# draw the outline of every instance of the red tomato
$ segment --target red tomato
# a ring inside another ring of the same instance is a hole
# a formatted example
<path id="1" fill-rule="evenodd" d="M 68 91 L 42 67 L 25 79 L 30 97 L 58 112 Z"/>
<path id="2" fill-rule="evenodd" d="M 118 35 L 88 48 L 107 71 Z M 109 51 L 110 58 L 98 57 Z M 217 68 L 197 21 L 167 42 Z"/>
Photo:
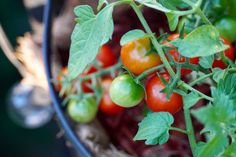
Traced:
<path id="1" fill-rule="evenodd" d="M 147 54 L 151 47 L 151 44 L 149 38 L 145 37 L 146 38 L 142 38 L 135 41 L 130 42 L 123 46 L 122 45 L 121 52 L 121 59 L 123 63 L 130 71 L 136 75 L 138 75 L 147 70 L 151 68 L 159 65 L 162 63 L 160 58 L 158 54 L 156 53 Z"/>
<path id="2" fill-rule="evenodd" d="M 223 41 L 223 43 L 228 46 L 230 47 L 228 49 L 224 51 L 224 55 L 229 58 L 229 59 L 234 60 L 234 49 L 230 42 L 225 38 L 223 37 L 221 37 Z M 227 68 L 227 64 L 226 66 L 223 61 L 219 59 L 215 59 L 213 63 L 213 67 L 215 68 L 217 67 L 223 69 Z"/>
<path id="3" fill-rule="evenodd" d="M 100 102 L 99 107 L 100 111 L 101 111 L 106 114 L 110 115 L 114 115 L 119 113 L 123 111 L 124 109 L 124 108 L 117 105 L 111 100 L 109 93 L 109 88 L 112 82 L 112 79 L 111 78 L 107 78 L 102 81 L 102 86 L 104 90 L 104 92 Z"/>
<path id="4" fill-rule="evenodd" d="M 166 98 L 166 94 L 160 91 L 165 88 L 165 86 L 162 82 L 160 78 L 157 76 L 155 75 L 147 82 L 146 87 L 146 93 L 147 95 L 146 102 L 150 109 L 154 112 L 161 112 L 159 111 L 169 112 L 173 114 L 174 114 L 180 110 L 182 108 L 183 104 L 182 96 L 176 93 L 172 93 L 169 100 Z M 169 81 L 170 77 L 168 73 L 161 73 L 160 75 L 167 81 Z"/>
<path id="5" fill-rule="evenodd" d="M 106 68 L 115 64 L 117 61 L 116 57 L 114 53 L 109 46 L 105 45 L 104 44 L 101 48 L 99 53 L 97 54 L 96 59 L 99 63 L 101 66 L 101 68 Z M 87 81 L 82 82 L 82 88 L 85 93 L 89 93 L 93 92 L 87 85 L 87 84 L 91 84 L 91 80 L 87 80 Z M 82 77 L 84 76 L 98 71 L 98 69 L 97 69 L 93 66 L 92 66 L 86 70 L 85 71 L 81 76 Z"/>
<path id="6" fill-rule="evenodd" d="M 186 57 L 184 57 L 182 56 L 179 60 L 180 55 L 178 51 L 176 50 L 178 49 L 171 49 L 169 52 L 169 53 L 172 57 L 174 61 L 181 63 L 187 62 L 186 61 Z M 181 72 L 182 77 L 183 75 L 187 75 L 191 73 L 193 71 L 189 69 L 185 69 L 183 68 L 182 67 Z M 192 65 L 193 64 L 197 65 L 199 61 L 199 58 L 197 57 L 195 58 L 190 58 L 189 61 Z M 167 40 L 171 41 L 175 39 L 179 38 L 179 34 L 173 34 L 167 38 L 169 39 Z M 164 41 L 164 43 L 167 43 L 167 41 Z"/>

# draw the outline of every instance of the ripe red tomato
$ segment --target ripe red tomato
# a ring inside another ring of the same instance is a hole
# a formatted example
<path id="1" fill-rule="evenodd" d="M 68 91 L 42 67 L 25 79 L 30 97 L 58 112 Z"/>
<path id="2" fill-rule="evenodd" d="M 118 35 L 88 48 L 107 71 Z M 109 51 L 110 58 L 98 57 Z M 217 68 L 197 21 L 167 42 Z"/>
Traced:
<path id="1" fill-rule="evenodd" d="M 228 49 L 224 51 L 224 55 L 229 58 L 229 59 L 234 60 L 234 49 L 230 42 L 225 38 L 223 37 L 221 37 L 223 41 L 224 44 L 230 47 Z M 223 69 L 227 68 L 227 64 L 226 66 L 223 61 L 220 59 L 215 59 L 213 63 L 213 67 L 215 68 L 217 67 Z"/>
<path id="2" fill-rule="evenodd" d="M 162 63 L 160 58 L 158 54 L 156 53 L 147 54 L 151 47 L 151 44 L 149 38 L 145 37 L 134 41 L 130 42 L 123 46 L 122 45 L 121 52 L 121 59 L 125 67 L 127 67 L 130 71 L 136 75 L 138 75 L 145 71 L 146 70 L 159 65 Z"/>
<path id="3" fill-rule="evenodd" d="M 116 57 L 114 53 L 109 46 L 105 45 L 103 45 L 100 50 L 101 51 L 97 54 L 96 58 L 96 62 L 97 60 L 101 66 L 101 68 L 106 68 L 115 64 L 117 61 Z M 91 80 L 87 80 L 87 81 L 82 82 L 82 88 L 85 93 L 89 93 L 93 92 L 87 85 L 87 84 L 91 84 Z M 81 77 L 85 76 L 87 75 L 98 71 L 98 69 L 97 69 L 93 66 L 89 67 L 91 68 L 86 69 L 84 73 L 80 75 L 82 76 Z"/>
<path id="4" fill-rule="evenodd" d="M 171 49 L 169 52 L 169 53 L 172 57 L 174 61 L 181 63 L 187 62 L 186 61 L 186 57 L 184 57 L 182 56 L 179 60 L 180 55 L 178 51 L 176 50 L 178 49 Z M 189 69 L 185 69 L 183 68 L 182 67 L 181 72 L 182 77 L 183 75 L 187 75 L 191 73 L 193 71 Z M 199 58 L 197 57 L 195 58 L 190 58 L 189 61 L 192 65 L 193 64 L 197 65 L 199 61 Z M 179 38 L 179 34 L 173 34 L 167 38 L 169 39 L 167 40 L 171 41 L 175 39 Z M 164 43 L 167 43 L 167 41 L 164 41 Z"/>
<path id="5" fill-rule="evenodd" d="M 106 114 L 110 115 L 114 115 L 122 112 L 124 109 L 123 107 L 119 106 L 112 101 L 109 94 L 109 89 L 112 82 L 112 79 L 111 78 L 107 78 L 103 80 L 102 81 L 102 86 L 104 91 L 99 105 L 99 110 Z"/>
<path id="6" fill-rule="evenodd" d="M 158 76 L 154 75 L 153 77 L 149 79 L 146 85 L 146 92 L 147 96 L 146 98 L 146 102 L 150 109 L 154 112 L 158 112 L 162 111 L 169 112 L 173 114 L 174 114 L 180 110 L 182 108 L 183 104 L 182 96 L 176 93 L 172 93 L 169 100 L 166 98 L 166 94 L 161 92 L 161 90 L 165 88 L 165 86 L 162 82 L 160 78 Z M 161 73 L 160 75 L 167 81 L 169 81 L 170 77 L 168 73 Z"/>

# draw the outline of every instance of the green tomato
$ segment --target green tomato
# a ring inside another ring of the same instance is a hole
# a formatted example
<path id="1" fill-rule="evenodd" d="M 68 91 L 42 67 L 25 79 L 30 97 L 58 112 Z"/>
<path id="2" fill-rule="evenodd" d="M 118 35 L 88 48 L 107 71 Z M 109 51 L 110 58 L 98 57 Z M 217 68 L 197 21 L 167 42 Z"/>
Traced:
<path id="1" fill-rule="evenodd" d="M 228 17 L 224 17 L 220 19 L 221 20 L 216 21 L 215 26 L 219 31 L 221 36 L 225 37 L 226 38 L 231 42 L 235 41 L 236 39 L 236 20 L 232 19 L 234 18 Z"/>
<path id="2" fill-rule="evenodd" d="M 110 87 L 109 93 L 112 100 L 114 102 L 118 105 L 124 107 L 132 107 L 137 105 L 143 100 L 144 96 L 144 90 L 140 85 L 136 84 L 132 77 L 130 75 L 126 74 L 119 76 L 113 80 L 113 81 Z"/>
<path id="3" fill-rule="evenodd" d="M 68 105 L 67 110 L 69 115 L 71 119 L 77 122 L 84 123 L 88 123 L 92 121 L 95 117 L 97 112 L 97 106 L 96 101 L 94 97 L 94 96 L 89 95 L 91 96 L 86 96 L 86 97 L 79 101 L 75 100 L 71 100 Z"/>

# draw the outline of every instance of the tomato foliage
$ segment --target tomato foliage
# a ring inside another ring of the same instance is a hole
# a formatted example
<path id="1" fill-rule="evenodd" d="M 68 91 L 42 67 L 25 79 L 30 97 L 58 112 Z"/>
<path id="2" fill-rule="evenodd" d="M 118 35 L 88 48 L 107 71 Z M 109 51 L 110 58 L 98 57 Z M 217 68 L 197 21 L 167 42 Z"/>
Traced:
<path id="1" fill-rule="evenodd" d="M 111 102 L 124 107 L 133 107 L 141 103 L 144 97 L 146 98 L 146 103 L 152 110 L 139 124 L 139 128 L 133 140 L 145 140 L 147 144 L 163 144 L 167 142 L 170 136 L 169 131 L 177 131 L 184 134 L 188 137 L 193 156 L 197 157 L 236 156 L 235 146 L 236 134 L 236 74 L 235 76 L 236 66 L 234 60 L 234 50 L 231 44 L 236 38 L 235 31 L 235 11 L 231 8 L 236 8 L 235 0 L 214 0 L 210 1 L 206 0 L 174 0 L 170 1 L 162 0 L 120 0 L 113 2 L 109 2 L 105 0 L 100 0 L 98 4 L 98 11 L 97 15 L 89 5 L 82 5 L 75 8 L 76 24 L 71 39 L 70 55 L 68 65 L 68 73 L 65 78 L 71 85 L 69 89 L 73 94 L 65 97 L 70 100 L 78 98 L 82 101 L 73 101 L 69 112 L 72 118 L 80 122 L 91 121 L 91 119 L 81 120 L 77 114 L 82 112 L 78 110 L 88 94 L 81 91 L 81 82 L 91 80 L 90 88 L 93 92 L 94 100 L 92 104 L 101 102 L 104 89 L 101 85 L 101 81 L 105 75 L 117 76 L 112 82 L 109 91 Z M 99 53 L 100 48 L 111 39 L 114 28 L 114 24 L 112 15 L 114 7 L 119 7 L 119 5 L 130 5 L 134 11 L 143 26 L 143 30 L 139 29 L 131 30 L 122 36 L 120 43 L 121 45 L 121 62 L 104 67 L 81 78 L 81 74 L 90 66 L 91 66 Z M 179 35 L 169 39 L 167 33 L 162 33 L 158 37 L 150 28 L 143 15 L 142 9 L 147 7 L 163 13 L 166 15 L 171 34 L 175 34 L 177 29 Z M 202 135 L 206 137 L 204 141 L 198 141 L 195 136 L 194 129 L 192 122 L 192 115 L 205 126 L 201 131 Z M 177 128 L 174 126 L 174 119 L 173 115 L 183 108 L 184 117 L 186 128 Z M 207 83 L 210 85 L 211 95 L 208 95 L 195 88 L 199 83 Z M 206 104 L 200 107 L 196 105 L 199 100 L 205 100 Z M 182 78 L 193 71 L 196 75 L 188 75 L 188 80 Z M 113 112 L 111 107 L 108 112 Z M 126 73 L 118 76 L 121 72 Z"/>

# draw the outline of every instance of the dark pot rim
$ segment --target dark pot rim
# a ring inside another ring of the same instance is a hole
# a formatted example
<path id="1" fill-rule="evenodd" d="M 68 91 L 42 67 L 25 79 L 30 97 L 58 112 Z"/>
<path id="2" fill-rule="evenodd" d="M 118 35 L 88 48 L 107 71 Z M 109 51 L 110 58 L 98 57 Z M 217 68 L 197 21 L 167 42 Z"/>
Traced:
<path id="1" fill-rule="evenodd" d="M 46 75 L 49 88 L 49 90 L 53 105 L 55 111 L 58 119 L 62 128 L 64 129 L 65 133 L 65 134 L 68 139 L 72 144 L 80 156 L 85 157 L 90 157 L 94 156 L 91 153 L 81 141 L 77 136 L 69 124 L 68 120 L 65 116 L 63 111 L 61 107 L 61 102 L 63 101 L 59 98 L 58 94 L 55 90 L 54 86 L 51 80 L 52 80 L 51 64 L 50 60 L 51 60 L 50 55 L 52 51 L 51 47 L 52 39 L 52 34 L 51 36 L 52 28 L 52 22 L 54 18 L 55 10 L 55 6 L 56 0 L 48 0 L 46 5 L 44 9 L 44 18 L 43 16 L 44 24 L 43 44 L 42 49 L 43 47 L 43 57 Z"/>

